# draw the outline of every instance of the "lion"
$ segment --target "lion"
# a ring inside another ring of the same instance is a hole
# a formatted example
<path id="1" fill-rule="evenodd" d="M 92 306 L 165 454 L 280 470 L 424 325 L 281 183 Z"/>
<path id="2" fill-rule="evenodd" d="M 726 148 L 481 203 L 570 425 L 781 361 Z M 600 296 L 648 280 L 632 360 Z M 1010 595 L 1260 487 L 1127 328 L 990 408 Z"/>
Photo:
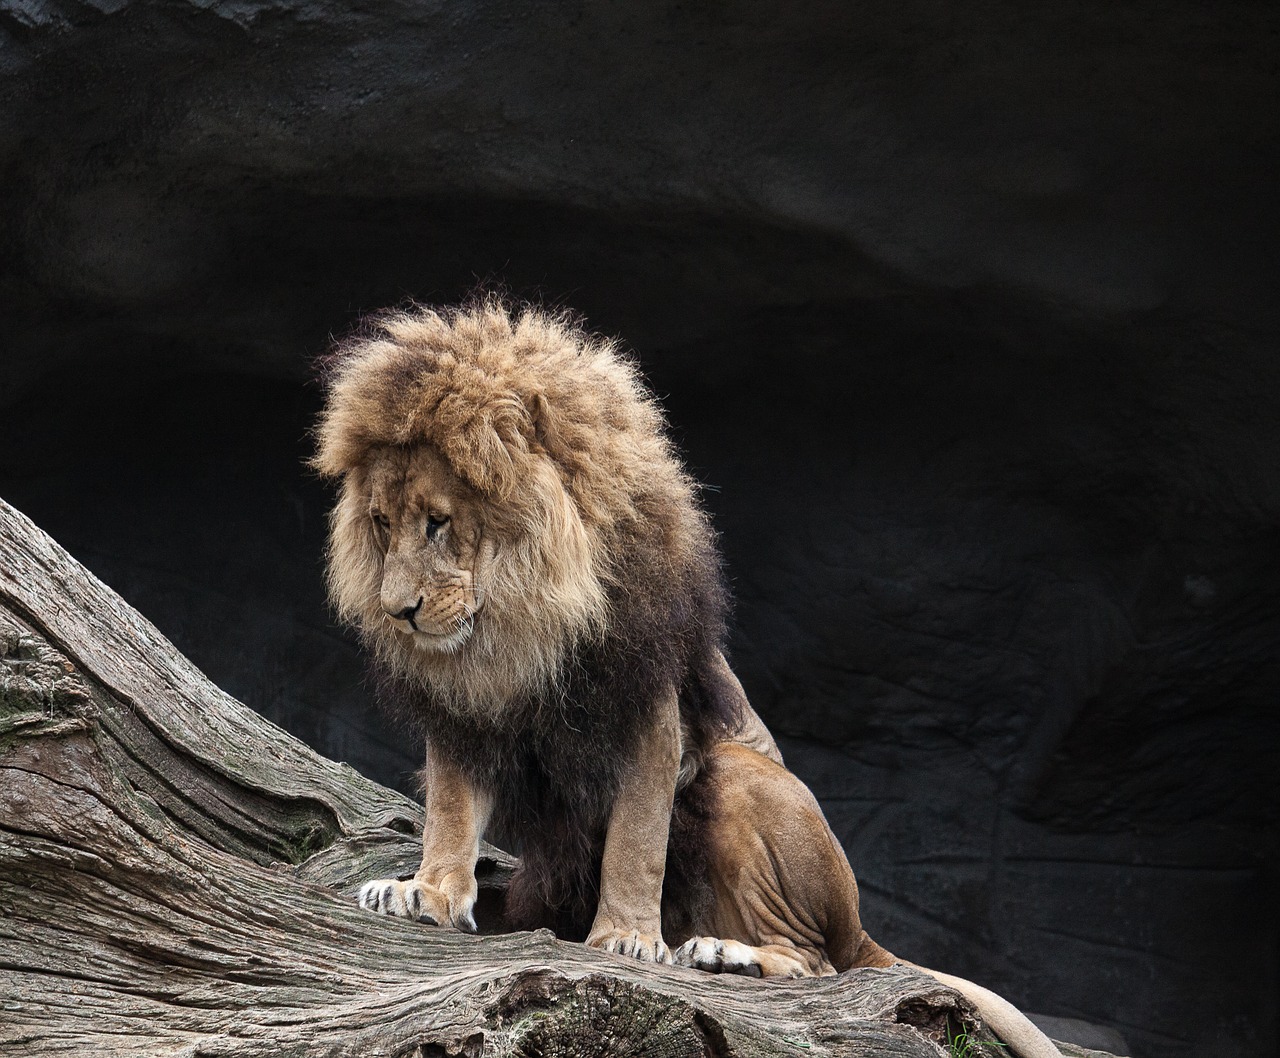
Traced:
<path id="1" fill-rule="evenodd" d="M 550 927 L 558 936 L 636 960 L 761 977 L 811 977 L 898 961 L 862 930 L 855 877 L 813 794 L 790 772 L 724 657 L 729 599 L 715 534 L 667 433 L 663 415 L 629 357 L 570 317 L 490 298 L 442 311 L 416 305 L 372 317 L 326 357 L 314 468 L 340 486 L 330 520 L 327 585 L 338 616 L 357 629 L 381 680 L 381 700 L 426 738 L 424 858 L 414 878 L 369 880 L 358 897 L 365 909 L 475 932 L 476 866 L 481 836 L 493 832 L 518 845 L 520 864 L 507 893 L 505 917 L 512 928 Z M 1058 1058 L 1058 1050 L 1011 1004 L 967 981 L 926 970 L 962 993 L 1022 1058 Z"/>

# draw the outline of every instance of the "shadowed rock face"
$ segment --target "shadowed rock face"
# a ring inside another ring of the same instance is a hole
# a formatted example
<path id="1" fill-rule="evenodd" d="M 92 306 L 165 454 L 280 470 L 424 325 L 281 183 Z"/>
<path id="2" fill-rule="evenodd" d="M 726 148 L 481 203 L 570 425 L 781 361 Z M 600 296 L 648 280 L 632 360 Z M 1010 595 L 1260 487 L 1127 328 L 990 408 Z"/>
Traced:
<path id="1" fill-rule="evenodd" d="M 584 311 L 594 327 L 626 336 L 660 395 L 719 526 L 736 593 L 735 666 L 795 768 L 817 791 L 858 872 L 872 934 L 903 956 L 975 977 L 1032 1009 L 1116 1026 L 1140 1055 L 1264 1055 L 1277 1030 L 1276 797 L 1280 619 L 1280 368 L 1275 311 L 1275 11 L 1272 5 L 983 4 L 961 12 L 920 4 L 625 8 L 382 5 L 14 4 L 0 10 L 0 303 L 0 489 L 148 615 L 222 685 L 328 753 L 403 786 L 420 755 L 374 715 L 353 644 L 331 625 L 322 597 L 325 491 L 300 468 L 318 398 L 306 365 L 361 312 L 403 299 L 454 300 L 486 279 Z"/>

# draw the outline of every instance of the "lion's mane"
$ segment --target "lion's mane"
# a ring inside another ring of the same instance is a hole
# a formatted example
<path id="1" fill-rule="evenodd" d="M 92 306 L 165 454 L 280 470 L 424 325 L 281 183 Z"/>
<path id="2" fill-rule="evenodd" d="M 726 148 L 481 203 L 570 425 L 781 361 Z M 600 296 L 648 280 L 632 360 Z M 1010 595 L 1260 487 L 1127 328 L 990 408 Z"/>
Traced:
<path id="1" fill-rule="evenodd" d="M 727 602 L 714 535 L 666 433 L 662 414 L 628 357 L 569 317 L 487 298 L 460 309 L 436 310 L 416 306 L 370 318 L 356 334 L 339 343 L 322 367 L 327 401 L 318 425 L 315 467 L 343 484 L 330 521 L 329 590 L 340 616 L 356 626 L 374 655 L 384 702 L 495 796 L 496 829 L 520 847 L 523 865 L 508 893 L 507 916 L 515 926 L 550 925 L 566 936 L 584 936 L 597 900 L 599 854 L 609 813 L 636 738 L 663 687 L 678 687 L 682 720 L 693 755 L 731 721 L 731 698 L 719 693 L 712 660 L 724 639 Z M 484 500 L 486 528 L 502 542 L 486 576 L 484 610 L 465 649 L 449 654 L 410 650 L 388 634 L 378 602 L 382 560 L 369 517 L 367 464 L 374 448 L 431 444 Z M 694 786 L 679 797 L 671 834 L 692 847 L 669 857 L 668 891 L 686 885 L 701 813 Z"/>

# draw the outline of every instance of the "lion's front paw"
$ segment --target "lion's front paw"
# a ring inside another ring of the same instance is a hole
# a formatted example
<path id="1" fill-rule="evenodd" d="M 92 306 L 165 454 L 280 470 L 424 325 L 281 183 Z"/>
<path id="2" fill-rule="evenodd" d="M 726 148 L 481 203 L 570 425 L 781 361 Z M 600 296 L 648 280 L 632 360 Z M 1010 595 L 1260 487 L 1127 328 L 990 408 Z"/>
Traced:
<path id="1" fill-rule="evenodd" d="M 738 941 L 707 937 L 695 937 L 687 941 L 678 948 L 674 956 L 674 964 L 714 973 L 730 973 L 754 977 L 764 976 L 758 950 Z"/>
<path id="2" fill-rule="evenodd" d="M 601 950 L 637 959 L 638 961 L 670 964 L 672 960 L 671 954 L 667 946 L 660 936 L 637 931 L 611 930 L 598 934 L 594 934 L 586 940 L 587 945 Z"/>
<path id="3" fill-rule="evenodd" d="M 473 895 L 463 894 L 452 898 L 440 889 L 416 879 L 401 881 L 393 879 L 379 879 L 366 883 L 360 890 L 358 900 L 361 907 L 384 914 L 407 918 L 431 925 L 450 926 L 470 932 L 478 932 L 473 913 L 475 899 Z"/>

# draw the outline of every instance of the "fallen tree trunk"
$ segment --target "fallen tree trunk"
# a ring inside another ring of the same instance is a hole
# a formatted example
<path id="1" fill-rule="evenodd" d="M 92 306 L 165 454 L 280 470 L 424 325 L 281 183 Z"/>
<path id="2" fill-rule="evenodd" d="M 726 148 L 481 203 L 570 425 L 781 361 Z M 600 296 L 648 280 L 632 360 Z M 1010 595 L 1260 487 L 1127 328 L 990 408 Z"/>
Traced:
<path id="1" fill-rule="evenodd" d="M 7 1054 L 355 1055 L 836 1054 L 937 1058 L 948 1029 L 978 1028 L 971 1008 L 956 994 L 910 969 L 862 970 L 825 980 L 761 982 L 637 964 L 555 939 L 549 932 L 472 936 L 368 914 L 351 899 L 363 879 L 413 873 L 420 855 L 421 810 L 411 801 L 319 756 L 212 685 L 147 622 L 19 513 L 0 500 L 0 1048 Z M 500 927 L 500 893 L 514 861 L 487 845 L 480 864 L 482 929 Z"/>

